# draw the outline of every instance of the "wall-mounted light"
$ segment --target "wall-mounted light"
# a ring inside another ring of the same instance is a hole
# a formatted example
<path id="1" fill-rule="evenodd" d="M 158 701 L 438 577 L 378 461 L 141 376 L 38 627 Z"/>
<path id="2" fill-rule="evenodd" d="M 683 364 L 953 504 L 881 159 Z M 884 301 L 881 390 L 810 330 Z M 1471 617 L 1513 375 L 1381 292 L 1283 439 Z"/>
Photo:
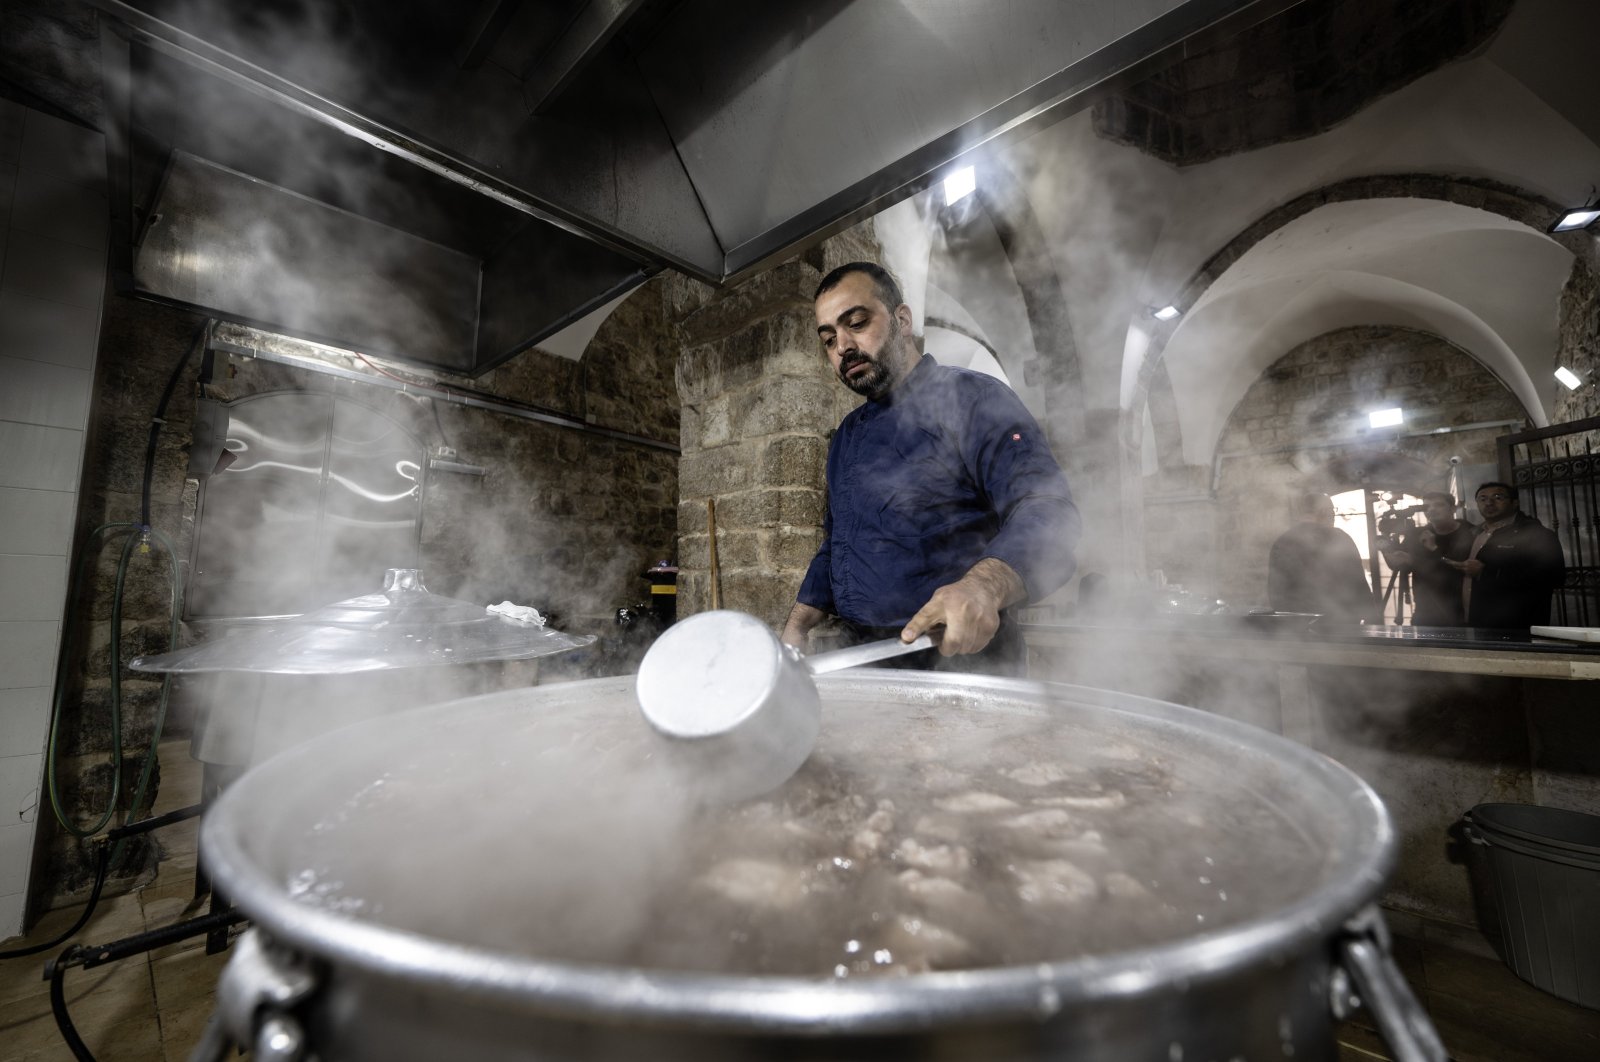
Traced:
<path id="1" fill-rule="evenodd" d="M 1566 209 L 1560 214 L 1547 231 L 1551 233 L 1569 232 L 1586 228 L 1600 218 L 1600 203 L 1596 203 L 1595 188 L 1591 186 L 1591 194 L 1582 206 Z"/>
<path id="2" fill-rule="evenodd" d="M 1160 308 L 1151 310 L 1151 316 L 1158 320 L 1165 322 L 1173 320 L 1177 318 L 1181 315 L 1182 311 L 1175 306 L 1170 304 Z"/>
<path id="3" fill-rule="evenodd" d="M 957 202 L 974 192 L 976 188 L 975 171 L 974 167 L 968 166 L 955 171 L 946 177 L 943 183 L 944 199 L 947 206 Z"/>
<path id="4" fill-rule="evenodd" d="M 1384 409 L 1369 412 L 1369 423 L 1372 428 L 1378 428 L 1400 426 L 1403 422 L 1403 409 L 1399 407 Z"/>
<path id="5" fill-rule="evenodd" d="M 1555 368 L 1554 375 L 1558 381 L 1570 390 L 1576 390 L 1581 386 L 1583 381 L 1576 373 L 1564 366 Z"/>
<path id="6" fill-rule="evenodd" d="M 1600 219 L 1600 207 L 1586 206 L 1565 211 L 1547 231 L 1554 233 L 1572 231 L 1585 228 L 1592 224 L 1596 219 Z"/>

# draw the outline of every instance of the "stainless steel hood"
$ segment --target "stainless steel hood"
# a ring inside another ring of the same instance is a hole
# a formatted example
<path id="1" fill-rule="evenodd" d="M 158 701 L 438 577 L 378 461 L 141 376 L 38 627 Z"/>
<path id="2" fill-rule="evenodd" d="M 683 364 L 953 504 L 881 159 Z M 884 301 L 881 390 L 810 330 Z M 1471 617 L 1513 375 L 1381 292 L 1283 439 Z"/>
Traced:
<path id="1" fill-rule="evenodd" d="M 667 266 L 715 283 L 741 276 L 922 189 L 963 158 L 1085 107 L 1095 88 L 1290 7 L 1294 0 L 490 0 L 475 5 L 411 0 L 351 0 L 335 5 L 278 0 L 235 6 L 173 0 L 93 0 L 101 11 L 109 113 L 122 151 L 115 164 L 120 282 L 125 288 L 225 317 L 462 372 L 481 372 Z"/>

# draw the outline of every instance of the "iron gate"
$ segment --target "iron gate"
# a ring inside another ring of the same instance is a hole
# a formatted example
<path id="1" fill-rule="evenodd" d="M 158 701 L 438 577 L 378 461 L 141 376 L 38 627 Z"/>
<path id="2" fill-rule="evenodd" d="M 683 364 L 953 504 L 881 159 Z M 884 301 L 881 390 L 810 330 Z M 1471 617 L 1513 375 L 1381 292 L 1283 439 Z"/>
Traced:
<path id="1" fill-rule="evenodd" d="M 1566 559 L 1566 579 L 1555 595 L 1551 619 L 1556 625 L 1600 626 L 1600 490 L 1600 417 L 1502 436 L 1498 439 L 1500 475 L 1518 488 L 1520 508 L 1557 533 Z"/>

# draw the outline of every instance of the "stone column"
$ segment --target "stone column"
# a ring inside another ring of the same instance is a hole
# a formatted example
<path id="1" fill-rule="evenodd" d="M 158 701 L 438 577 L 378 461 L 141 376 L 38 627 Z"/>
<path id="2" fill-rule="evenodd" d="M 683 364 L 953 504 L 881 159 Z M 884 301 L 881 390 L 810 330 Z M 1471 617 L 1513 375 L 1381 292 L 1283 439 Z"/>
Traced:
<path id="1" fill-rule="evenodd" d="M 715 501 L 717 554 L 722 607 L 746 611 L 779 629 L 789 611 L 806 569 L 820 542 L 825 500 L 825 461 L 830 434 L 858 399 L 837 381 L 817 343 L 812 305 L 815 288 L 826 270 L 850 260 L 877 258 L 870 226 L 861 226 L 739 285 L 720 291 L 684 279 L 667 286 L 668 311 L 677 318 L 681 343 L 676 380 L 682 407 L 679 477 L 679 617 L 711 607 L 709 501 Z"/>

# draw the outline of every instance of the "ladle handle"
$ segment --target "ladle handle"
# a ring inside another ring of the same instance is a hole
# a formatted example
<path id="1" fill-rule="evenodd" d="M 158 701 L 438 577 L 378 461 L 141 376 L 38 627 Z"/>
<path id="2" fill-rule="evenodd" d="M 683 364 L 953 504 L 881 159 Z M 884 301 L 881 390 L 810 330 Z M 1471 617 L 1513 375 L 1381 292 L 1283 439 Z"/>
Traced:
<path id="1" fill-rule="evenodd" d="M 931 648 L 936 644 L 931 635 L 925 634 L 907 644 L 896 637 L 828 651 L 802 659 L 812 675 L 818 675 L 874 662 Z"/>

